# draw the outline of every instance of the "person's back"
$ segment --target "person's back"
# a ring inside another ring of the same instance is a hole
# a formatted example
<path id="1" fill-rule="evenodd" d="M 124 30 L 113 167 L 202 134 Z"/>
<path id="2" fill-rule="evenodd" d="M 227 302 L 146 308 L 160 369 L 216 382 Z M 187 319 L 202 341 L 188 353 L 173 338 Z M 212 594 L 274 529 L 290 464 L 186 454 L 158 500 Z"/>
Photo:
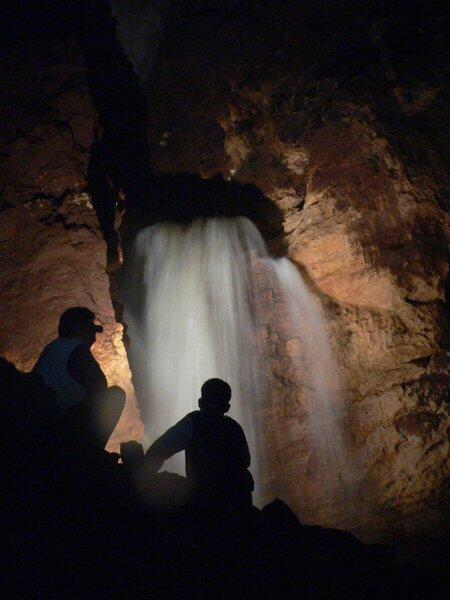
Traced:
<path id="1" fill-rule="evenodd" d="M 217 503 L 251 504 L 251 492 L 253 488 L 253 479 L 248 469 L 250 465 L 250 455 L 245 435 L 240 425 L 233 419 L 224 414 L 230 409 L 231 388 L 226 383 L 218 379 L 207 380 L 202 387 L 202 395 L 199 401 L 200 410 L 191 412 L 154 442 L 147 452 L 147 460 L 154 463 L 156 469 L 159 469 L 163 462 L 175 453 L 185 450 L 186 456 L 186 475 L 198 497 Z"/>
<path id="2" fill-rule="evenodd" d="M 71 376 L 68 367 L 69 360 L 74 350 L 81 346 L 87 348 L 81 338 L 58 337 L 47 345 L 39 357 L 33 369 L 36 372 L 42 377 L 46 385 L 55 391 L 57 403 L 62 413 L 66 414 L 71 408 L 75 407 L 85 400 L 87 395 L 85 387 Z"/>
<path id="3" fill-rule="evenodd" d="M 233 495 L 248 482 L 247 470 L 250 465 L 250 455 L 243 430 L 235 420 L 223 414 L 219 414 L 204 410 L 194 411 L 191 415 L 194 425 L 192 440 L 186 448 L 186 476 L 195 484 L 196 488 L 205 492 L 213 490 L 217 493 L 225 494 L 232 493 Z"/>

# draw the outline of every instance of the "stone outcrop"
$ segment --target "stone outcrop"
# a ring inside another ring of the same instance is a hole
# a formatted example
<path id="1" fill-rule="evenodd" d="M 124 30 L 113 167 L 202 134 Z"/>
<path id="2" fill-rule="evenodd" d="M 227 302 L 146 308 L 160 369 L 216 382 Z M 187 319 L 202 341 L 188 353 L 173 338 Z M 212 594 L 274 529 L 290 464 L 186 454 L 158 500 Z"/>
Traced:
<path id="1" fill-rule="evenodd" d="M 0 139 L 2 158 L 0 173 L 2 184 L 2 204 L 24 204 L 36 198 L 61 198 L 67 191 L 81 191 L 86 185 L 86 175 L 90 149 L 93 139 L 94 116 L 85 77 L 83 61 L 79 51 L 73 42 L 46 44 L 32 40 L 11 49 L 3 65 L 3 77 L 0 95 L 4 113 Z"/>
<path id="2" fill-rule="evenodd" d="M 30 370 L 43 347 L 56 336 L 59 315 L 69 306 L 82 305 L 93 310 L 104 329 L 93 348 L 94 353 L 111 384 L 121 385 L 126 390 L 128 400 L 123 416 L 110 442 L 109 448 L 117 450 L 121 441 L 141 437 L 142 432 L 124 346 L 122 340 L 123 326 L 116 321 L 111 301 L 109 279 L 106 269 L 106 246 L 91 196 L 86 192 L 88 167 L 96 120 L 86 81 L 84 61 L 74 41 L 41 44 L 31 41 L 13 49 L 4 64 L 7 85 L 2 86 L 0 93 L 9 118 L 3 125 L 1 140 L 3 159 L 1 170 L 3 195 L 0 216 L 0 310 L 4 317 L 0 339 L 0 353 L 22 370 Z"/>
<path id="3" fill-rule="evenodd" d="M 280 209 L 282 225 L 274 222 L 269 242 L 275 251 L 283 245 L 320 297 L 326 311 L 334 351 L 339 361 L 352 433 L 364 474 L 364 496 L 369 509 L 356 527 L 372 536 L 410 536 L 438 529 L 443 521 L 443 491 L 448 474 L 447 334 L 444 309 L 447 268 L 448 225 L 444 210 L 450 184 L 446 163 L 450 150 L 446 121 L 450 115 L 446 78 L 445 22 L 437 9 L 404 15 L 338 14 L 317 3 L 317 10 L 250 12 L 234 12 L 225 19 L 208 11 L 183 16 L 169 31 L 149 99 L 152 163 L 157 173 L 192 172 L 207 178 L 220 173 L 227 179 L 256 186 Z M 300 434 L 302 415 L 297 393 L 285 388 L 287 358 L 296 340 L 274 340 L 279 362 L 273 366 L 275 419 L 285 434 L 278 451 L 286 500 L 309 520 L 321 519 L 320 500 L 306 511 L 301 502 L 302 491 L 298 475 L 305 451 Z"/>

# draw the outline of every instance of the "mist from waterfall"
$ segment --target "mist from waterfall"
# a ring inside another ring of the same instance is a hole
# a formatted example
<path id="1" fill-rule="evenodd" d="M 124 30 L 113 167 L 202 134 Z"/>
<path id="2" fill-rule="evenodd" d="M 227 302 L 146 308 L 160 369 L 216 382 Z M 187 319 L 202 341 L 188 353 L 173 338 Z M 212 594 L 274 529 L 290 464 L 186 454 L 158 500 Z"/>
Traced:
<path id="1" fill-rule="evenodd" d="M 302 391 L 302 406 L 306 415 L 304 433 L 313 454 L 312 463 L 319 480 L 316 490 L 320 489 L 321 501 L 328 506 L 328 516 L 331 517 L 330 512 L 346 512 L 350 519 L 363 513 L 361 502 L 356 506 L 361 474 L 356 455 L 351 452 L 349 438 L 350 424 L 345 411 L 345 399 L 337 362 L 333 355 L 320 298 L 310 290 L 297 268 L 289 259 L 283 258 L 276 261 L 269 259 L 272 265 L 275 284 L 281 293 L 288 312 L 289 328 L 292 339 L 298 340 L 301 353 L 292 357 L 295 365 L 294 385 Z M 346 509 L 342 511 L 342 504 L 346 504 Z"/>
<path id="2" fill-rule="evenodd" d="M 230 383 L 232 390 L 231 415 L 241 423 L 247 436 L 252 456 L 252 471 L 257 483 L 272 447 L 266 448 L 264 416 L 270 415 L 271 393 L 271 377 L 267 367 L 267 330 L 274 337 L 298 340 L 301 352 L 291 357 L 294 389 L 300 390 L 306 418 L 301 427 L 319 464 L 334 473 L 348 470 L 347 452 L 342 429 L 342 399 L 335 396 L 339 386 L 338 371 L 331 350 L 320 300 L 307 288 L 298 269 L 287 258 L 275 259 L 269 257 L 264 241 L 255 226 L 246 217 L 198 219 L 189 224 L 158 223 L 140 232 L 136 238 L 124 291 L 125 319 L 131 341 L 129 353 L 147 437 L 149 443 L 187 413 L 196 409 L 201 386 L 206 379 L 218 377 Z M 183 473 L 184 456 L 177 456 L 165 468 Z M 277 430 L 277 445 L 280 449 L 289 431 Z"/>

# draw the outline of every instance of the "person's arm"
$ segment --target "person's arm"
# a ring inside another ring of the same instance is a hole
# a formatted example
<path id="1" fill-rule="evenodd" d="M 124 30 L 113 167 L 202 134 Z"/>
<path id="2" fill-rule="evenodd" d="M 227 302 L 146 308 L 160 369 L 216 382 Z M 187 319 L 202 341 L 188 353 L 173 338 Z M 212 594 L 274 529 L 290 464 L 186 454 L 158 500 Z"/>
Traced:
<path id="1" fill-rule="evenodd" d="M 242 456 L 243 466 L 248 469 L 250 467 L 251 459 L 247 441 L 244 433 L 242 429 L 241 428 L 242 438 L 243 438 L 242 445 Z"/>
<path id="2" fill-rule="evenodd" d="M 154 465 L 155 470 L 159 470 L 163 463 L 169 458 L 180 451 L 185 450 L 191 441 L 193 434 L 193 422 L 191 417 L 188 415 L 170 428 L 150 446 L 146 453 L 146 459 Z"/>
<path id="3" fill-rule="evenodd" d="M 67 367 L 70 376 L 84 388 L 88 397 L 92 397 L 105 391 L 108 387 L 106 377 L 89 349 L 86 345 L 81 344 L 73 349 L 68 360 Z"/>
<path id="4" fill-rule="evenodd" d="M 235 421 L 235 452 L 237 464 L 244 469 L 249 469 L 251 460 L 249 449 L 245 434 L 241 426 Z"/>

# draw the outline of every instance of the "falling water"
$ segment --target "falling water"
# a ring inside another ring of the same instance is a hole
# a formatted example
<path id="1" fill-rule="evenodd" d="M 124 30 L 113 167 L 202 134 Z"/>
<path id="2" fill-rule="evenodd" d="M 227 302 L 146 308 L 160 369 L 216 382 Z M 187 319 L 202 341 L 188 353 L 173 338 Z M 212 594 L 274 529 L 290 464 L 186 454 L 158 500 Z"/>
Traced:
<path id="1" fill-rule="evenodd" d="M 343 470 L 337 463 L 345 454 L 341 423 L 341 407 L 334 392 L 339 386 L 336 366 L 332 355 L 319 300 L 309 291 L 296 267 L 286 258 L 276 260 L 269 257 L 264 242 L 255 226 L 245 217 L 199 219 L 190 224 L 158 223 L 140 232 L 136 239 L 124 296 L 125 314 L 131 344 L 129 352 L 149 443 L 189 411 L 196 409 L 201 385 L 207 378 L 218 377 L 229 382 L 233 391 L 231 415 L 243 425 L 252 453 L 253 474 L 258 481 L 261 465 L 266 462 L 262 413 L 270 403 L 271 381 L 266 364 L 267 344 L 261 332 L 264 315 L 268 315 L 272 334 L 281 328 L 288 329 L 287 337 L 298 340 L 302 350 L 298 357 L 293 357 L 295 380 L 293 386 L 302 387 L 309 434 L 320 464 Z M 182 460 L 178 459 L 171 463 L 172 468 L 182 473 Z"/>
<path id="2" fill-rule="evenodd" d="M 302 390 L 301 401 L 306 416 L 304 430 L 304 438 L 308 441 L 316 483 L 313 492 L 317 496 L 308 500 L 314 503 L 318 502 L 317 494 L 320 493 L 320 501 L 325 507 L 326 517 L 331 523 L 336 516 L 337 522 L 345 517 L 351 520 L 355 518 L 358 511 L 362 515 L 362 506 L 355 506 L 360 474 L 357 458 L 350 450 L 349 436 L 349 423 L 345 413 L 345 400 L 338 365 L 333 355 L 321 303 L 317 295 L 313 294 L 297 269 L 289 259 L 283 258 L 276 261 L 270 259 L 275 286 L 282 295 L 288 314 L 288 325 L 291 339 L 298 340 L 301 353 L 293 355 L 294 371 L 293 382 L 296 388 Z"/>

